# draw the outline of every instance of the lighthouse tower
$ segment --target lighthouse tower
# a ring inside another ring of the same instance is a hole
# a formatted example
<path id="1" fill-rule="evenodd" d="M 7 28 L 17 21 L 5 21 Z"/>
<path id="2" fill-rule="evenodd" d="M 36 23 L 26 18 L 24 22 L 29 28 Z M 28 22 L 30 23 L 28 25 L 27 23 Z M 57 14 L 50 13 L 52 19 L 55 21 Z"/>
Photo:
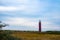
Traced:
<path id="1" fill-rule="evenodd" d="M 39 21 L 39 32 L 41 32 L 41 21 Z"/>

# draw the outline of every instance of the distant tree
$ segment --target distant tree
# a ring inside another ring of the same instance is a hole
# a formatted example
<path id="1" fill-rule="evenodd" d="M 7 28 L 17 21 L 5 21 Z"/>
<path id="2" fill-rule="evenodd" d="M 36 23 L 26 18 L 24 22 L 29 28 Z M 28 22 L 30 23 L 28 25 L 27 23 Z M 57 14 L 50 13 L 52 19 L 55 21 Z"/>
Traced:
<path id="1" fill-rule="evenodd" d="M 16 38 L 10 35 L 11 32 L 9 31 L 10 32 L 2 30 L 2 27 L 5 27 L 9 25 L 1 22 L 3 21 L 0 21 L 0 40 L 22 40 L 18 38 Z"/>
<path id="2" fill-rule="evenodd" d="M 8 25 L 6 24 L 1 22 L 3 21 L 0 21 L 0 30 L 2 30 L 2 27 L 6 27 Z"/>

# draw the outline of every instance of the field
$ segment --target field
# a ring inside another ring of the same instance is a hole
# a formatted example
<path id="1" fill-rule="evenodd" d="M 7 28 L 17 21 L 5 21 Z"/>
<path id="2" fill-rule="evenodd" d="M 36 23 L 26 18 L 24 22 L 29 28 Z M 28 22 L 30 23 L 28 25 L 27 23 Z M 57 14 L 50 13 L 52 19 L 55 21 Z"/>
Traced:
<path id="1" fill-rule="evenodd" d="M 15 31 L 14 33 L 13 31 L 11 35 L 17 38 L 20 38 L 22 40 L 60 40 L 60 34 L 48 33 L 44 32 L 46 33 L 42 32 L 41 33 L 37 32 L 27 32 L 19 31 Z"/>
<path id="2" fill-rule="evenodd" d="M 5 31 L 0 31 L 0 40 L 60 40 L 60 32 L 54 31 L 56 32 L 52 31 L 54 32 L 51 31 L 47 32 L 43 32 L 31 31 L 17 31 L 9 30 L 11 31 L 7 30 L 3 30 Z"/>

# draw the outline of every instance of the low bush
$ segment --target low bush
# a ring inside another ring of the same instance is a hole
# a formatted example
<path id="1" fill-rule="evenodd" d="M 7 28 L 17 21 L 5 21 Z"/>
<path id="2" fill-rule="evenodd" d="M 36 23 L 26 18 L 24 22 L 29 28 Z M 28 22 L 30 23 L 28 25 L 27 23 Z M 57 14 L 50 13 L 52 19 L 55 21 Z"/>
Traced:
<path id="1" fill-rule="evenodd" d="M 3 31 L 0 30 L 0 40 L 21 40 L 21 39 L 13 37 L 14 36 L 9 36 L 11 35 L 7 32 Z"/>

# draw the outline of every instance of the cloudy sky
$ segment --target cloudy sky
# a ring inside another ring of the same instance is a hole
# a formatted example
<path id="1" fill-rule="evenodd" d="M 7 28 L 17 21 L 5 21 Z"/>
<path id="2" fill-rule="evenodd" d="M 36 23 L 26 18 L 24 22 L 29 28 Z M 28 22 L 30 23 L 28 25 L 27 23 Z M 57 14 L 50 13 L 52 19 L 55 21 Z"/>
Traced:
<path id="1" fill-rule="evenodd" d="M 40 19 L 42 23 L 42 31 L 55 30 L 60 30 L 60 0 L 0 0 L 0 22 L 1 20 L 4 24 L 5 23 L 10 25 L 5 27 L 2 29 L 11 30 L 27 30 L 38 31 L 38 23 Z"/>

